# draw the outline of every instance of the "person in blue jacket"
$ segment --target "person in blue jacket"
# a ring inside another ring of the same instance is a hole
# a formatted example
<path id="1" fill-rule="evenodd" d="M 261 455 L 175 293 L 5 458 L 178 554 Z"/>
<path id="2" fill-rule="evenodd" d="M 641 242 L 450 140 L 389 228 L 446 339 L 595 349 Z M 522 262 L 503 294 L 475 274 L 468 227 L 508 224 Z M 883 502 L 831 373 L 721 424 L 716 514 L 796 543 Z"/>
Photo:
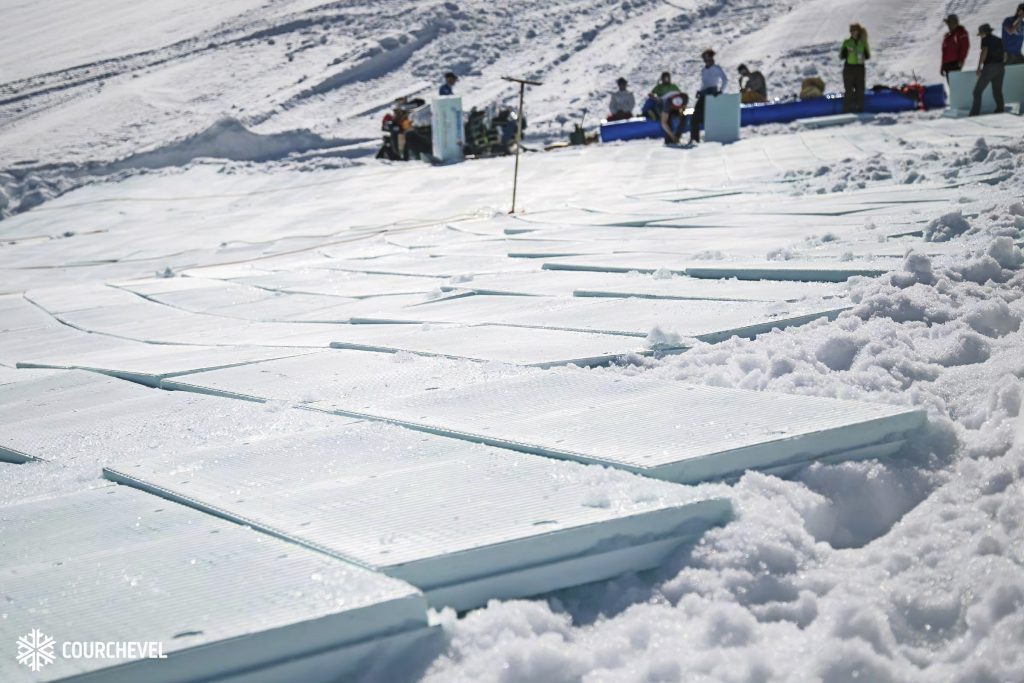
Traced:
<path id="1" fill-rule="evenodd" d="M 1005 19 L 1002 24 L 1002 41 L 1006 64 L 1017 64 L 1024 63 L 1024 56 L 1022 56 L 1022 45 L 1024 45 L 1024 3 L 1018 5 L 1015 14 Z"/>
<path id="2" fill-rule="evenodd" d="M 439 87 L 439 96 L 452 96 L 454 93 L 453 88 L 458 79 L 458 77 L 452 72 L 447 72 L 444 76 L 445 82 Z"/>

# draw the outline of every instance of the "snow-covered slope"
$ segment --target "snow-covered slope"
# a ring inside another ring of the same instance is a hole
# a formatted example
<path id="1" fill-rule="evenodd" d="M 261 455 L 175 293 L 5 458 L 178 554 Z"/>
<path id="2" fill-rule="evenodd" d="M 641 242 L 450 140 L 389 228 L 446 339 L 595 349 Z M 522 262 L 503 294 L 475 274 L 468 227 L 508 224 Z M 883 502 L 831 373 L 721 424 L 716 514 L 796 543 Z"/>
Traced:
<path id="1" fill-rule="evenodd" d="M 851 19 L 867 25 L 876 51 L 868 82 L 936 81 L 943 15 L 955 10 L 969 27 L 998 22 L 1010 7 L 992 0 L 727 0 L 375 1 L 256 0 L 74 3 L 17 1 L 4 7 L 0 44 L 0 398 L 12 374 L 19 359 L 89 367 L 122 362 L 121 348 L 147 341 L 219 344 L 218 353 L 271 343 L 325 348 L 351 319 L 391 314 L 486 282 L 494 271 L 543 281 L 542 259 L 508 259 L 508 252 L 542 251 L 719 265 L 735 262 L 885 263 L 889 273 L 839 286 L 850 310 L 831 321 L 693 348 L 668 359 L 629 357 L 619 366 L 573 371 L 894 404 L 928 410 L 928 426 L 895 460 L 812 465 L 784 478 L 751 471 L 735 483 L 703 484 L 697 492 L 732 499 L 738 517 L 652 571 L 528 600 L 498 601 L 462 616 L 447 609 L 431 615 L 445 636 L 398 666 L 397 680 L 468 681 L 984 682 L 1024 680 L 1024 331 L 1022 123 L 1010 115 L 955 121 L 914 113 L 826 131 L 777 126 L 730 145 L 681 150 L 641 141 L 525 155 L 520 175 L 520 217 L 507 217 L 512 162 L 498 158 L 439 168 L 366 159 L 381 112 L 396 95 L 432 92 L 444 70 L 455 70 L 468 107 L 512 96 L 501 74 L 527 75 L 545 82 L 528 93 L 530 132 L 538 141 L 563 137 L 585 109 L 595 119 L 616 76 L 624 73 L 638 93 L 664 68 L 693 90 L 699 50 L 714 45 L 730 75 L 741 60 L 764 69 L 774 94 L 788 94 L 807 73 L 840 84 L 835 48 Z M 73 446 L 74 461 L 0 466 L 1 504 L 95 487 L 109 452 L 90 451 L 90 436 L 48 424 Z M 236 432 L 202 423 L 181 443 L 180 466 L 195 466 L 191 451 L 212 436 L 252 439 L 298 432 L 329 418 L 269 401 Z M 129 455 L 172 441 L 182 415 L 138 426 L 130 440 L 100 429 Z M 365 299 L 380 284 L 350 272 L 425 268 L 432 269 L 387 296 Z M 540 370 L 451 359 L 444 386 L 480 372 L 505 377 Z M 619 277 L 615 284 L 665 292 L 680 284 L 667 269 Z M 547 280 L 549 299 L 564 303 L 577 286 Z M 681 340 L 668 321 L 659 321 L 647 341 Z M 106 302 L 128 298 L 133 305 L 111 312 Z M 301 402 L 318 398 L 299 380 Z M 326 385 L 318 365 L 303 370 Z"/>
<path id="2" fill-rule="evenodd" d="M 765 71 L 772 96 L 794 95 L 803 77 L 819 74 L 833 90 L 842 86 L 836 47 L 851 20 L 861 20 L 869 29 L 875 51 L 868 82 L 896 85 L 915 79 L 938 81 L 938 49 L 946 11 L 960 11 L 966 24 L 997 23 L 1003 10 L 995 0 L 981 2 L 922 0 L 901 3 L 816 0 L 794 4 L 788 0 L 604 0 L 562 0 L 557 3 L 523 0 L 508 6 L 480 0 L 317 3 L 309 0 L 233 0 L 211 7 L 202 3 L 133 3 L 105 0 L 74 8 L 62 3 L 17 3 L 6 11 L 0 34 L 0 178 L 0 217 L 26 209 L 81 184 L 123 168 L 110 162 L 179 145 L 229 119 L 257 134 L 308 131 L 322 137 L 321 147 L 344 147 L 343 156 L 363 156 L 372 150 L 381 113 L 398 95 L 431 94 L 447 69 L 462 76 L 457 89 L 466 108 L 513 100 L 514 88 L 501 75 L 525 75 L 545 83 L 529 92 L 527 136 L 548 141 L 565 138 L 575 122 L 593 123 L 602 116 L 615 78 L 624 74 L 640 99 L 662 70 L 670 70 L 683 89 L 697 89 L 701 49 L 713 46 L 730 76 L 742 61 Z M 232 157 L 233 146 L 207 136 L 210 146 L 170 157 L 182 164 L 196 156 Z M 309 148 L 299 144 L 278 154 Z"/>
<path id="3" fill-rule="evenodd" d="M 0 36 L 0 144 L 6 163 L 105 160 L 125 156 L 204 130 L 226 115 L 264 132 L 306 127 L 329 138 L 374 138 L 377 111 L 398 95 L 430 92 L 449 68 L 462 76 L 458 89 L 470 106 L 510 97 L 513 88 L 498 79 L 501 74 L 526 75 L 546 82 L 530 94 L 530 120 L 537 131 L 557 136 L 586 109 L 592 121 L 600 116 L 615 77 L 625 75 L 639 94 L 664 70 L 671 70 L 685 89 L 696 87 L 700 49 L 712 45 L 730 75 L 741 61 L 764 69 L 774 95 L 792 94 L 804 74 L 820 73 L 833 88 L 841 84 L 835 49 L 852 19 L 866 23 L 876 50 L 868 81 L 897 84 L 917 75 L 928 82 L 938 80 L 938 50 L 945 12 L 958 9 L 969 26 L 1000 20 L 1006 3 L 924 0 L 905 2 L 827 0 L 793 3 L 788 0 L 624 0 L 562 0 L 556 3 L 522 0 L 510 5 L 479 0 L 315 3 L 308 0 L 236 0 L 220 3 L 139 3 L 105 0 L 74 8 L 58 2 L 18 3 L 6 10 Z"/>

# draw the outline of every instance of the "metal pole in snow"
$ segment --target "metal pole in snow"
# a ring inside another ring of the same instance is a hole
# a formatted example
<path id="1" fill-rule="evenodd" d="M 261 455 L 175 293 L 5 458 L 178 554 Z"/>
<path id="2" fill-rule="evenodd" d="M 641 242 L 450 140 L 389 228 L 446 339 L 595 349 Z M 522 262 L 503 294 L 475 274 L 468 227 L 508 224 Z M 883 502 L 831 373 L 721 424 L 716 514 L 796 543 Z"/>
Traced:
<path id="1" fill-rule="evenodd" d="M 513 185 L 512 204 L 509 214 L 515 214 L 515 209 L 520 151 L 522 132 L 524 98 L 525 84 L 541 86 L 540 82 L 504 76 L 503 80 L 519 83 L 519 99 L 517 125 L 517 129 L 515 141 L 516 147 L 516 154 Z"/>

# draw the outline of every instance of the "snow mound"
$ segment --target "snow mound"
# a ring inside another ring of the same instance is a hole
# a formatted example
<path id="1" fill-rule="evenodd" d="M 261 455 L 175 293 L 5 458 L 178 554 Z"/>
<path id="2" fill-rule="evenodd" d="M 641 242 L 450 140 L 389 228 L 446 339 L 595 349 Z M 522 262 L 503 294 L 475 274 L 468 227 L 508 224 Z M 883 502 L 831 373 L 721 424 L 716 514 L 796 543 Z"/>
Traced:
<path id="1" fill-rule="evenodd" d="M 292 154 L 334 147 L 345 143 L 326 139 L 307 130 L 295 130 L 264 135 L 252 132 L 235 118 L 223 118 L 202 132 L 147 152 L 136 154 L 110 164 L 110 171 L 119 171 L 125 169 L 153 169 L 185 165 L 198 158 L 213 158 L 237 161 L 252 161 L 259 162 L 281 159 Z"/>
<path id="2" fill-rule="evenodd" d="M 97 161 L 72 164 L 54 164 L 32 167 L 16 167 L 0 173 L 0 220 L 28 211 L 77 188 L 99 181 L 120 180 L 135 173 L 159 169 L 184 167 L 198 159 L 216 159 L 231 162 L 274 162 L 315 150 L 327 150 L 351 144 L 353 140 L 326 138 L 304 129 L 267 134 L 254 133 L 235 118 L 222 118 L 203 131 L 145 152 L 137 153 L 109 163 Z M 300 161 L 290 160 L 298 168 L 302 168 Z"/>
<path id="3" fill-rule="evenodd" d="M 926 241 L 933 242 L 941 242 L 948 241 L 969 231 L 971 226 L 963 216 L 961 211 L 951 212 L 931 221 L 926 227 L 924 231 L 924 237 Z"/>

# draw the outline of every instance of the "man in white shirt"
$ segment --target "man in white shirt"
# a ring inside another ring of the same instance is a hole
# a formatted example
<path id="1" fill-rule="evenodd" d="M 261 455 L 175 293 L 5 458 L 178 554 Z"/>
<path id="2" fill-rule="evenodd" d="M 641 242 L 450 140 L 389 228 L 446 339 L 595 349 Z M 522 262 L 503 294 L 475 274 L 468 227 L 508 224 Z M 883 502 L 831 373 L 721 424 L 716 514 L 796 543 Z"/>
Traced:
<path id="1" fill-rule="evenodd" d="M 725 72 L 714 60 L 715 52 L 709 47 L 701 55 L 705 65 L 701 72 L 701 88 L 698 93 L 691 122 L 691 143 L 700 143 L 700 129 L 704 122 L 705 98 L 709 96 L 716 96 L 722 92 L 727 85 L 728 79 Z"/>
<path id="2" fill-rule="evenodd" d="M 632 117 L 632 113 L 635 106 L 635 99 L 633 93 L 627 90 L 627 81 L 623 76 L 617 79 L 618 89 L 611 94 L 609 105 L 609 115 L 606 121 L 612 121 L 628 119 Z"/>

